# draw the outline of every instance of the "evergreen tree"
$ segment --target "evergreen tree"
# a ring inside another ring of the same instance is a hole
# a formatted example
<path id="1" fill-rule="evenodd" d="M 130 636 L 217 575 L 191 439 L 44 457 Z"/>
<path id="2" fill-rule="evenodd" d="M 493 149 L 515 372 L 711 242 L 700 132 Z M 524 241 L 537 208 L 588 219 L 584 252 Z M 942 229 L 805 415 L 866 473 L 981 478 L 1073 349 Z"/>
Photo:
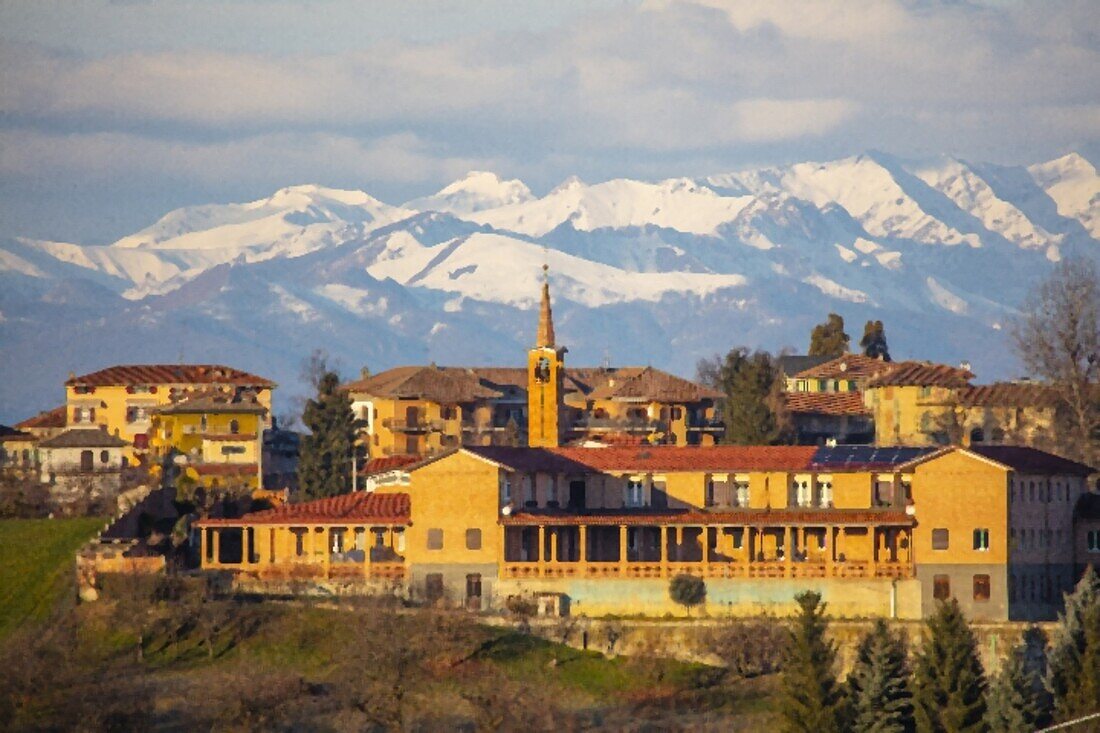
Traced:
<path id="1" fill-rule="evenodd" d="M 1077 692 L 1082 680 L 1087 680 L 1090 672 L 1086 667 L 1086 657 L 1089 652 L 1089 621 L 1096 618 L 1094 611 L 1100 607 L 1100 579 L 1090 564 L 1072 593 L 1065 595 L 1065 612 L 1059 616 L 1059 625 L 1054 634 L 1049 655 L 1047 686 L 1053 697 L 1055 709 L 1060 719 L 1070 717 L 1081 700 Z M 1100 707 L 1100 702 L 1095 702 L 1093 708 Z M 1100 652 L 1093 650 L 1094 655 Z"/>
<path id="2" fill-rule="evenodd" d="M 820 594 L 808 591 L 794 597 L 800 608 L 800 614 L 794 619 L 783 667 L 782 698 L 780 711 L 783 722 L 783 729 L 792 733 L 838 733 L 843 730 L 842 691 L 835 674 L 836 646 L 826 639 L 827 622 L 824 615 L 826 606 L 820 602 Z"/>
<path id="3" fill-rule="evenodd" d="M 1049 699 L 1043 686 L 1043 669 L 1045 665 L 1045 637 L 1037 627 L 1031 626 L 1025 634 L 1023 644 L 1010 652 L 999 673 L 992 681 L 988 691 L 986 720 L 990 733 L 1028 733 L 1049 724 Z"/>
<path id="4" fill-rule="evenodd" d="M 1058 706 L 1059 719 L 1065 721 L 1100 711 L 1100 605 L 1093 604 L 1083 614 L 1083 626 L 1084 648 L 1079 657 L 1077 666 L 1078 674 L 1075 684 L 1070 687 Z"/>
<path id="5" fill-rule="evenodd" d="M 723 359 L 703 360 L 698 364 L 699 380 L 724 393 L 722 416 L 725 426 L 724 442 L 734 444 L 773 444 L 781 441 L 784 436 L 787 420 L 782 397 L 782 387 L 777 361 L 766 351 L 749 352 L 744 347 L 731 350 Z"/>
<path id="6" fill-rule="evenodd" d="M 881 618 L 859 644 L 856 659 L 848 677 L 848 705 L 850 709 L 849 730 L 858 733 L 910 733 L 915 725 L 905 639 L 892 633 Z"/>
<path id="7" fill-rule="evenodd" d="M 864 355 L 874 358 L 879 358 L 886 362 L 891 362 L 883 321 L 872 321 L 868 320 L 865 325 L 863 337 L 861 338 L 860 345 Z"/>
<path id="8" fill-rule="evenodd" d="M 940 605 L 927 623 L 927 634 L 916 662 L 914 674 L 914 691 L 915 717 L 918 731 L 930 733 L 961 733 L 984 731 L 986 681 L 977 650 L 977 643 L 955 599 Z"/>
<path id="9" fill-rule="evenodd" d="M 356 433 L 361 423 L 354 418 L 349 393 L 339 388 L 339 376 L 333 372 L 326 372 L 318 381 L 316 398 L 308 401 L 303 412 L 302 420 L 309 433 L 301 439 L 298 466 L 299 487 L 306 498 L 314 499 L 348 492 L 351 487 L 352 454 Z"/>
<path id="10" fill-rule="evenodd" d="M 815 326 L 811 334 L 811 339 L 808 354 L 812 356 L 819 356 L 838 357 L 848 352 L 850 337 L 844 332 L 844 318 L 837 314 L 829 313 L 826 322 Z"/>

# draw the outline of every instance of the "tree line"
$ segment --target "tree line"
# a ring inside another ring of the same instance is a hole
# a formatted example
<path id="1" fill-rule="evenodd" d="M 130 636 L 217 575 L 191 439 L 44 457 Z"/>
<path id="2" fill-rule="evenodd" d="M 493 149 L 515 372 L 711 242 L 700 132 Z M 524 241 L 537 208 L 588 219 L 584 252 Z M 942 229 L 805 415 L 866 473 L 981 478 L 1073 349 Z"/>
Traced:
<path id="1" fill-rule="evenodd" d="M 837 647 L 827 636 L 828 622 L 820 595 L 809 591 L 796 597 L 800 609 L 790 631 L 783 666 L 781 713 L 785 730 L 794 733 L 912 733 L 1023 733 L 1100 712 L 1100 580 L 1090 566 L 1072 593 L 1065 595 L 1065 609 L 1049 643 L 1038 626 L 1028 627 L 1019 646 L 1011 650 L 995 675 L 987 675 L 979 656 L 976 638 L 955 599 L 941 603 L 926 624 L 924 638 L 914 656 L 908 653 L 908 640 L 880 619 L 859 643 L 854 664 L 844 680 L 836 674 Z M 1100 724 L 1097 720 L 1079 730 L 1095 730 Z"/>

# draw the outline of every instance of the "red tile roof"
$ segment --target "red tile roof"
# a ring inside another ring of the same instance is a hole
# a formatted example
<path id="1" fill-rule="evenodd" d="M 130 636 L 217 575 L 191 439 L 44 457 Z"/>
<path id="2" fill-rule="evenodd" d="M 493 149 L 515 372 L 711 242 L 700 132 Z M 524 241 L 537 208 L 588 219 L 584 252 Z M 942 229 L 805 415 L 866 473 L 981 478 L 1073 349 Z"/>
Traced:
<path id="1" fill-rule="evenodd" d="M 891 367 L 892 363 L 858 353 L 846 354 L 806 369 L 791 376 L 796 379 L 858 379 L 866 377 Z"/>
<path id="2" fill-rule="evenodd" d="M 181 384 L 232 384 L 268 388 L 276 387 L 275 383 L 261 377 L 228 366 L 208 364 L 150 364 L 148 365 L 118 365 L 80 376 L 73 376 L 65 382 L 66 386 L 80 385 L 87 386 L 148 385 Z"/>
<path id="3" fill-rule="evenodd" d="M 996 383 L 988 385 L 981 385 L 960 389 L 957 394 L 958 402 L 965 407 L 1039 407 L 1046 408 L 1055 407 L 1059 402 L 1059 396 L 1055 390 L 1045 385 L 1030 383 Z"/>
<path id="4" fill-rule="evenodd" d="M 784 395 L 787 408 L 790 412 L 795 413 L 827 415 L 870 415 L 870 410 L 864 405 L 862 393 L 857 391 L 850 392 L 789 392 Z"/>
<path id="5" fill-rule="evenodd" d="M 395 455 L 370 459 L 360 471 L 361 475 L 367 476 L 390 471 L 419 462 L 423 459 L 416 455 Z"/>
<path id="6" fill-rule="evenodd" d="M 700 525 L 804 525 L 808 524 L 863 525 L 913 525 L 916 519 L 903 511 L 887 510 L 788 509 L 746 509 L 717 512 L 689 511 L 649 511 L 623 512 L 614 510 L 573 513 L 564 511 L 520 512 L 500 518 L 503 525 L 651 525 L 660 524 Z"/>
<path id="7" fill-rule="evenodd" d="M 808 470 L 817 449 L 812 446 L 724 446 L 702 447 L 654 446 L 567 447 L 548 449 L 493 446 L 466 446 L 464 450 L 516 470 L 588 473 L 599 471 L 632 471 L 649 472 L 672 471 L 742 471 L 765 470 L 789 471 Z"/>
<path id="8" fill-rule="evenodd" d="M 355 492 L 298 504 L 290 504 L 267 510 L 247 514 L 237 519 L 208 519 L 198 522 L 196 526 L 271 524 L 409 524 L 411 504 L 410 496 L 405 493 L 381 494 L 377 493 Z"/>
<path id="9" fill-rule="evenodd" d="M 66 405 L 61 405 L 50 410 L 42 412 L 35 416 L 16 424 L 15 427 L 21 429 L 34 429 L 61 428 L 65 427 L 67 418 Z"/>
<path id="10" fill-rule="evenodd" d="M 950 387 L 967 387 L 974 374 L 967 370 L 949 365 L 910 361 L 885 364 L 883 369 L 868 379 L 864 387 L 905 386 Z"/>

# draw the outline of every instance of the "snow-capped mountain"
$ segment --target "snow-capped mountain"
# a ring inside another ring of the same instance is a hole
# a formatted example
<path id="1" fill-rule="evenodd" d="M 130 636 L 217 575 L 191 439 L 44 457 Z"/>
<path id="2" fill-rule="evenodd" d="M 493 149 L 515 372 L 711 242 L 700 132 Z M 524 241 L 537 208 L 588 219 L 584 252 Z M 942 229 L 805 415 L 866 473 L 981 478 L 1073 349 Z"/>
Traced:
<path id="1" fill-rule="evenodd" d="M 572 178 L 540 197 L 521 182 L 476 171 L 426 197 L 393 207 L 365 193 L 305 185 L 284 188 L 257 202 L 189 207 L 170 212 L 151 226 L 104 247 L 7 237 L 0 245 L 0 422 L 15 420 L 59 400 L 65 374 L 125 361 L 223 360 L 282 381 L 284 395 L 299 393 L 298 363 L 312 348 L 325 348 L 351 373 L 364 363 L 376 370 L 402 363 L 519 364 L 533 336 L 533 310 L 545 264 L 549 267 L 559 333 L 574 363 L 654 364 L 690 376 L 696 359 L 737 346 L 804 349 L 810 328 L 832 310 L 845 316 L 855 339 L 866 319 L 884 320 L 895 356 L 972 363 L 983 381 L 1018 374 L 1005 334 L 1021 300 L 1054 262 L 1071 253 L 1100 259 L 1100 177 L 1091 163 L 1076 154 L 1028 167 L 1005 167 L 946 158 L 907 162 L 879 152 L 848 158 L 653 182 L 619 179 L 591 185 Z"/>

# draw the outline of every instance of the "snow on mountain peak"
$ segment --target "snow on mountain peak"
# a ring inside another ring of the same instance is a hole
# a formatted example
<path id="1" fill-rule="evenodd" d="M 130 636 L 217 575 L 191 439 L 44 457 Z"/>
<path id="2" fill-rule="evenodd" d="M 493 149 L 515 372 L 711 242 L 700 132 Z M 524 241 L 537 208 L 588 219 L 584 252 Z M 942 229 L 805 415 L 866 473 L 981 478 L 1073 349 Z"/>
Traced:
<path id="1" fill-rule="evenodd" d="M 460 215 L 525 202 L 534 198 L 528 187 L 519 179 L 503 180 L 495 172 L 479 171 L 471 171 L 463 177 L 453 182 L 431 196 L 413 200 L 405 204 L 406 208 L 422 211 L 438 211 Z"/>
<path id="2" fill-rule="evenodd" d="M 1077 220 L 1094 239 L 1100 239 L 1100 178 L 1095 167 L 1084 157 L 1076 153 L 1071 153 L 1054 160 L 1030 166 L 1026 169 L 1037 185 L 1055 202 L 1058 213 L 1064 217 Z"/>

